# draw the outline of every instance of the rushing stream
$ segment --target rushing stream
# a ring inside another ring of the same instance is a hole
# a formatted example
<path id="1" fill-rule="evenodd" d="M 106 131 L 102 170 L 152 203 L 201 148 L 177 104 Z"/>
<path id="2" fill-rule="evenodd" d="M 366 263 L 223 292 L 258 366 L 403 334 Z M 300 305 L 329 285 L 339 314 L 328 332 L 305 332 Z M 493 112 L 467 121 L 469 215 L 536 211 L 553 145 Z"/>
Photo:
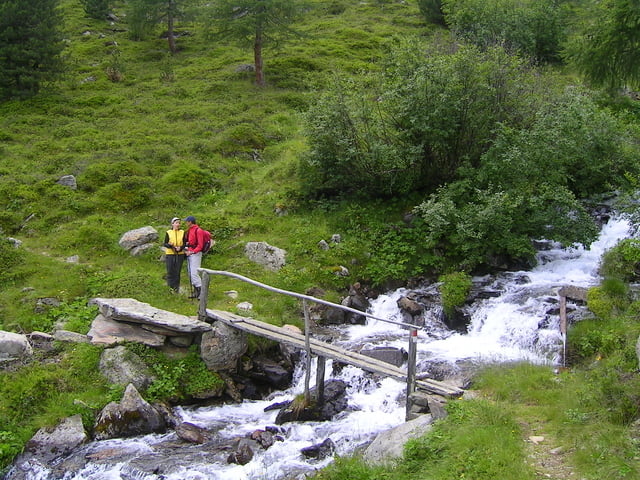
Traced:
<path id="1" fill-rule="evenodd" d="M 157 480 L 203 480 L 207 479 L 242 480 L 246 479 L 277 480 L 300 478 L 327 465 L 333 459 L 307 460 L 300 453 L 301 449 L 331 438 L 339 455 L 349 454 L 372 440 L 380 432 L 402 423 L 405 416 L 404 383 L 389 379 L 374 379 L 353 367 L 347 367 L 334 374 L 328 360 L 326 376 L 345 380 L 348 385 L 348 409 L 330 422 L 288 423 L 280 427 L 281 439 L 268 449 L 257 453 L 251 462 L 243 466 L 227 464 L 223 455 L 213 455 L 194 446 L 181 446 L 174 433 L 94 442 L 83 447 L 82 456 L 98 459 L 65 476 L 65 480 Z M 430 372 L 434 365 L 448 365 L 454 373 L 459 366 L 522 360 L 551 365 L 557 364 L 562 345 L 558 315 L 551 313 L 556 305 L 558 288 L 565 285 L 590 286 L 598 281 L 597 269 L 602 253 L 630 233 L 629 223 L 613 219 L 604 227 L 598 240 L 590 248 L 550 249 L 539 253 L 539 265 L 531 271 L 507 273 L 498 277 L 475 279 L 497 293 L 492 297 L 476 302 L 468 311 L 471 321 L 467 332 L 455 332 L 447 329 L 436 314 L 425 313 L 425 328 L 419 331 L 418 372 Z M 284 401 L 303 391 L 304 373 L 300 367 L 296 372 L 294 386 L 263 401 L 248 401 L 216 407 L 196 408 L 180 407 L 175 410 L 181 419 L 215 432 L 222 439 L 233 439 L 273 425 L 277 411 L 264 411 L 267 406 Z M 384 346 L 407 348 L 408 333 L 399 326 L 370 320 L 368 324 L 336 328 L 337 342 L 347 347 Z M 396 302 L 406 291 L 402 289 L 378 297 L 372 304 L 371 313 L 377 317 L 404 321 Z M 162 474 L 153 473 L 139 465 L 148 465 L 150 456 L 162 464 Z M 48 471 L 44 468 L 33 480 L 48 479 Z M 114 456 L 108 452 L 127 452 Z"/>

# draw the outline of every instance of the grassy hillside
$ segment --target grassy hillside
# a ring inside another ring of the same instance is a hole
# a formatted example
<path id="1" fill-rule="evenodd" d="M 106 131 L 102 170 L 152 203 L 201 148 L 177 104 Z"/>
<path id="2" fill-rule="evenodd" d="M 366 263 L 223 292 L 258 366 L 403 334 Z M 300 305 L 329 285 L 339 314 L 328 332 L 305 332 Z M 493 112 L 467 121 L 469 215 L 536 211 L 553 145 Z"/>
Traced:
<path id="1" fill-rule="evenodd" d="M 264 52 L 267 88 L 256 88 L 245 67 L 252 64 L 252 50 L 223 40 L 210 40 L 202 22 L 179 22 L 178 55 L 170 56 L 160 25 L 151 39 L 136 42 L 129 39 L 122 3 L 114 10 L 119 22 L 98 21 L 85 17 L 79 1 L 63 0 L 67 69 L 63 81 L 49 86 L 33 100 L 0 104 L 0 129 L 2 165 L 0 226 L 5 235 L 19 238 L 28 254 L 0 290 L 0 323 L 4 328 L 29 331 L 41 323 L 32 314 L 35 298 L 53 296 L 63 301 L 94 295 L 128 295 L 164 307 L 191 312 L 194 305 L 183 298 L 168 297 L 162 278 L 165 269 L 155 253 L 133 259 L 116 244 L 123 232 L 150 224 L 163 233 L 172 216 L 196 215 L 198 222 L 217 236 L 216 253 L 205 260 L 204 266 L 232 270 L 298 292 L 315 285 L 340 290 L 358 278 L 358 258 L 365 259 L 367 253 L 349 239 L 345 218 L 366 223 L 373 214 L 396 219 L 402 212 L 402 204 L 382 212 L 380 206 L 302 205 L 295 176 L 299 157 L 306 151 L 302 115 L 318 91 L 337 72 L 375 71 L 387 42 L 395 33 L 429 34 L 413 2 L 310 2 L 302 23 L 295 27 L 300 34 L 277 48 L 267 45 Z M 288 250 L 288 266 L 279 274 L 271 274 L 243 259 L 243 244 L 257 239 Z M 240 299 L 252 301 L 258 312 L 277 318 L 291 315 L 291 305 L 282 305 L 258 292 L 245 293 Z M 315 243 L 336 233 L 341 233 L 345 243 L 327 253 L 318 250 Z M 226 289 L 246 290 L 239 282 L 220 280 L 213 289 L 211 301 L 225 303 L 225 297 L 216 293 Z M 76 192 L 55 183 L 63 175 L 76 175 L 78 185 Z M 343 280 L 332 273 L 340 263 L 349 267 L 353 276 Z M 79 266 L 64 262 L 70 255 L 79 255 Z M 35 290 L 22 292 L 24 285 Z M 288 214 L 278 216 L 276 208 Z"/>

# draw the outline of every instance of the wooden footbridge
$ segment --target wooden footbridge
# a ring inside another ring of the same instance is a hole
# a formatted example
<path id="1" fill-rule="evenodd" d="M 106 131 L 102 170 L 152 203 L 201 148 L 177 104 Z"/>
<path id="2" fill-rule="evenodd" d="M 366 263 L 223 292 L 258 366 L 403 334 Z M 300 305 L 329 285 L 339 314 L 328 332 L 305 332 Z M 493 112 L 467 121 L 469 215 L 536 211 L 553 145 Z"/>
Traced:
<path id="1" fill-rule="evenodd" d="M 234 328 L 281 343 L 289 344 L 307 352 L 306 359 L 307 363 L 305 389 L 305 395 L 309 398 L 309 385 L 311 358 L 314 354 L 318 360 L 316 383 L 317 401 L 322 401 L 325 370 L 325 362 L 327 358 L 343 363 L 355 366 L 369 372 L 407 382 L 407 417 L 409 417 L 411 399 L 415 392 L 423 392 L 453 398 L 461 396 L 463 391 L 444 382 L 428 379 L 416 380 L 417 327 L 414 325 L 377 317 L 371 314 L 313 297 L 275 288 L 231 272 L 202 269 L 197 270 L 202 278 L 202 293 L 198 313 L 201 321 L 220 321 Z M 408 365 L 406 370 L 372 357 L 348 350 L 332 344 L 312 338 L 307 302 L 318 303 L 385 322 L 399 325 L 407 329 L 409 346 L 408 351 Z M 207 309 L 207 296 L 211 275 L 221 275 L 231 277 L 274 292 L 298 298 L 303 301 L 305 321 L 305 330 L 303 334 L 281 327 L 224 311 Z"/>

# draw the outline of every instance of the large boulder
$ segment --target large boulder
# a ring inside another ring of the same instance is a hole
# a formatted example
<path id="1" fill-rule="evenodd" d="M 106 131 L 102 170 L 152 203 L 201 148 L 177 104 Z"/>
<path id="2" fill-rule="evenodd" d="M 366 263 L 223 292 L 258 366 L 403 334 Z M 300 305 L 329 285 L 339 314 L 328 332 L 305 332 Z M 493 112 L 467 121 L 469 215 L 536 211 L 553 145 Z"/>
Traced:
<path id="1" fill-rule="evenodd" d="M 130 350 L 123 346 L 116 346 L 118 347 L 105 349 L 100 357 L 99 368 L 102 374 L 113 384 L 125 386 L 132 383 L 138 390 L 147 388 L 153 380 L 153 376 L 144 362 L 140 357 Z"/>
<path id="2" fill-rule="evenodd" d="M 209 370 L 216 371 L 235 370 L 239 360 L 247 350 L 248 346 L 247 334 L 237 329 L 231 327 L 221 322 L 216 322 L 213 326 L 212 330 L 203 333 L 200 344 L 200 355 L 203 361 Z"/>
<path id="3" fill-rule="evenodd" d="M 159 237 L 158 231 L 154 228 L 150 226 L 146 226 L 138 229 L 131 230 L 123 234 L 119 241 L 119 245 L 126 250 L 139 252 L 141 247 L 143 249 L 148 245 L 155 245 Z"/>
<path id="4" fill-rule="evenodd" d="M 405 443 L 411 439 L 417 438 L 425 434 L 432 428 L 433 418 L 430 414 L 420 416 L 413 420 L 404 423 L 390 430 L 380 433 L 366 449 L 363 454 L 363 458 L 366 464 L 373 465 L 378 465 L 389 464 L 402 457 Z"/>
<path id="5" fill-rule="evenodd" d="M 56 460 L 70 454 L 79 446 L 88 441 L 88 437 L 84 429 L 81 415 L 77 414 L 61 421 L 55 428 L 41 428 L 27 443 L 23 453 L 18 456 L 4 478 L 8 480 L 26 480 L 40 478 L 45 466 L 50 467 L 57 464 Z"/>
<path id="6" fill-rule="evenodd" d="M 248 242 L 245 247 L 245 254 L 249 260 L 259 264 L 272 271 L 277 271 L 285 265 L 286 261 L 286 251 L 277 247 L 272 246 L 264 242 Z"/>
<path id="7" fill-rule="evenodd" d="M 106 405 L 97 417 L 94 427 L 94 439 L 99 440 L 122 437 L 129 437 L 154 433 L 165 433 L 167 426 L 164 416 L 150 404 L 143 399 L 133 384 L 128 384 L 120 403 L 112 402 Z"/>
<path id="8" fill-rule="evenodd" d="M 5 331 L 0 331 L 0 362 L 20 359 L 32 355 L 33 351 L 26 335 L 19 334 Z"/>
<path id="9" fill-rule="evenodd" d="M 320 407 L 314 404 L 305 407 L 298 404 L 299 400 L 286 403 L 282 405 L 276 417 L 275 422 L 278 425 L 288 422 L 297 421 L 329 421 L 336 415 L 346 409 L 348 405 L 346 394 L 347 384 L 341 380 L 332 379 L 325 382 L 324 387 L 324 401 Z M 309 392 L 312 397 L 316 397 L 316 389 L 314 388 Z"/>

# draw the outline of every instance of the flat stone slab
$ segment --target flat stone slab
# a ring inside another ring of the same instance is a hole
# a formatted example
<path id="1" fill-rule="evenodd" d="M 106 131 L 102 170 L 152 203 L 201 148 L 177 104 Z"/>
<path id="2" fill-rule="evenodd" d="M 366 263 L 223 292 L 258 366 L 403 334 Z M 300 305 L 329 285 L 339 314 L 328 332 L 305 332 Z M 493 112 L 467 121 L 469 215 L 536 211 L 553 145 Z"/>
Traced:
<path id="1" fill-rule="evenodd" d="M 89 301 L 89 304 L 93 304 L 98 306 L 101 314 L 105 317 L 118 321 L 161 327 L 171 331 L 188 334 L 210 331 L 213 328 L 208 323 L 183 315 L 153 307 L 150 305 L 131 298 L 94 298 Z"/>
<path id="2" fill-rule="evenodd" d="M 105 317 L 100 313 L 93 321 L 87 336 L 91 339 L 91 344 L 114 345 L 128 341 L 140 343 L 154 347 L 158 347 L 164 345 L 165 341 L 165 336 L 159 335 L 134 325 L 110 319 Z"/>

